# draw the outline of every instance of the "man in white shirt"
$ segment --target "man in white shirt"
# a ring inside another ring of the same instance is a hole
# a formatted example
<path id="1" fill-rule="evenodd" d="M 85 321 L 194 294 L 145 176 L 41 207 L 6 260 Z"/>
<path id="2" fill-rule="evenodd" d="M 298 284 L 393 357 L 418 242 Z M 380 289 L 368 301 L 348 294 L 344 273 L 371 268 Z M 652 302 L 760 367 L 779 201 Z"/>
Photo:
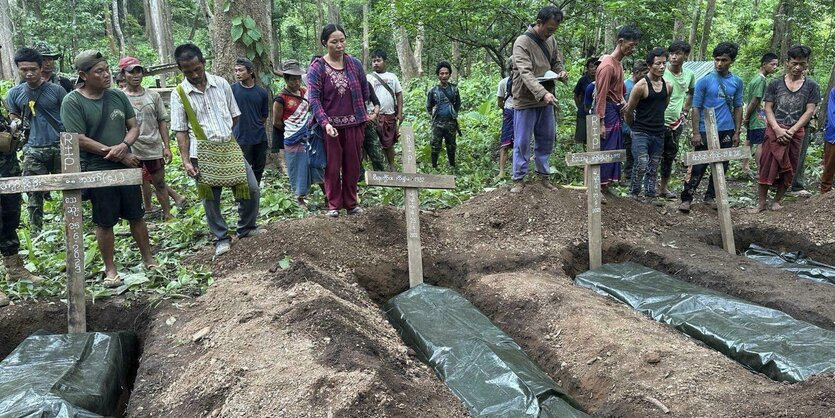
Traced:
<path id="1" fill-rule="evenodd" d="M 204 137 L 203 141 L 220 142 L 234 141 L 233 128 L 241 113 L 234 98 L 232 90 L 228 82 L 222 78 L 205 72 L 205 60 L 200 49 L 191 43 L 178 46 L 175 50 L 175 59 L 185 78 L 180 85 L 196 117 L 196 124 Z M 171 94 L 171 129 L 175 132 L 184 167 L 189 176 L 201 181 L 197 157 L 198 153 L 197 136 L 190 122 L 178 90 Z M 252 169 L 241 154 L 240 159 L 246 170 L 246 180 L 244 184 L 234 186 L 236 199 L 239 203 L 237 234 L 239 238 L 246 238 L 258 235 L 262 231 L 255 225 L 259 209 L 260 191 Z M 215 248 L 215 257 L 230 250 L 231 240 L 220 207 L 221 187 L 213 186 L 210 194 L 202 199 L 208 225 L 216 239 Z M 246 191 L 248 195 L 241 195 L 237 190 Z M 201 160 L 199 164 L 206 165 L 210 162 Z"/>
<path id="2" fill-rule="evenodd" d="M 372 65 L 374 72 L 367 75 L 367 79 L 371 84 L 380 103 L 380 112 L 377 118 L 377 131 L 390 171 L 394 171 L 394 161 L 395 155 L 394 146 L 398 138 L 398 124 L 403 122 L 403 105 L 402 88 L 396 75 L 386 71 L 386 63 L 387 55 L 384 50 L 377 49 L 372 54 Z"/>

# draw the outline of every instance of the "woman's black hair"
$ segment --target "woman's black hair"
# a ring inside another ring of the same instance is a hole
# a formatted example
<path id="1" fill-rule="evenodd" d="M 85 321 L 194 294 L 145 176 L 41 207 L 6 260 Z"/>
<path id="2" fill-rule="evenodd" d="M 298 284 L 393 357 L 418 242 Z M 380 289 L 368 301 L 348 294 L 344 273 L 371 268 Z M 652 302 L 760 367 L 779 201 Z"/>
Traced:
<path id="1" fill-rule="evenodd" d="M 320 38 L 320 42 L 324 45 L 326 44 L 329 38 L 333 33 L 338 31 L 343 33 L 347 38 L 347 34 L 345 31 L 340 25 L 331 23 L 324 26 L 321 33 Z"/>

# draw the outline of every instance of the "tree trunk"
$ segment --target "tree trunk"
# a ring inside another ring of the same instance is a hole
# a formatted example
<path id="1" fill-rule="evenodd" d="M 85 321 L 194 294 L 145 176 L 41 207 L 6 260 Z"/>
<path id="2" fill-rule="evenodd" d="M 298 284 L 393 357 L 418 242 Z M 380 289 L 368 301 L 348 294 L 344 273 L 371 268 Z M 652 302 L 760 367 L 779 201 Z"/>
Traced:
<path id="1" fill-rule="evenodd" d="M 241 41 L 233 42 L 231 38 L 232 17 L 250 17 L 255 21 L 257 29 L 261 34 L 265 49 L 262 54 L 255 56 L 252 60 L 256 76 L 260 81 L 262 75 L 272 76 L 269 54 L 269 47 L 266 43 L 272 30 L 271 21 L 264 11 L 268 8 L 267 0 L 234 1 L 230 3 L 230 7 L 228 13 L 223 10 L 225 0 L 215 0 L 214 18 L 210 27 L 213 49 L 213 72 L 229 80 L 234 80 L 234 66 L 238 57 L 248 56 L 246 47 Z"/>
<path id="2" fill-rule="evenodd" d="M 367 0 L 363 2 L 362 9 L 363 17 L 362 24 L 362 60 L 363 64 L 366 69 L 370 68 L 370 62 L 369 39 L 369 25 L 368 21 L 369 5 L 369 1 Z"/>
<path id="3" fill-rule="evenodd" d="M 327 23 L 341 24 L 340 19 L 340 14 L 339 10 L 337 6 L 334 2 L 334 0 L 327 0 L 328 16 L 329 22 Z"/>
<path id="4" fill-rule="evenodd" d="M 149 41 L 152 48 L 156 50 L 157 46 L 155 43 L 155 37 L 153 31 L 154 30 L 152 24 L 153 20 L 151 16 L 152 14 L 150 7 L 150 0 L 143 0 L 144 29 L 143 27 L 145 36 Z"/>
<path id="5" fill-rule="evenodd" d="M 116 37 L 113 26 L 112 13 L 111 9 L 107 8 L 108 9 L 104 9 L 105 32 L 108 42 L 109 46 L 109 50 L 112 54 L 116 54 L 120 51 L 118 51 L 115 39 Z"/>
<path id="6" fill-rule="evenodd" d="M 395 29 L 396 45 L 396 51 L 397 53 L 401 71 L 402 79 L 404 83 L 411 79 L 416 77 L 418 73 L 418 67 L 415 61 L 414 54 L 408 39 L 405 29 L 401 26 L 397 26 Z"/>
<path id="7" fill-rule="evenodd" d="M 127 0 L 121 0 L 120 6 L 121 14 L 124 24 L 127 25 L 128 17 Z M 125 33 L 125 41 L 127 50 L 132 50 L 132 46 L 131 39 L 129 33 Z"/>
<path id="8" fill-rule="evenodd" d="M 684 22 L 680 18 L 676 18 L 674 21 L 673 32 L 673 36 L 672 40 L 674 41 L 679 40 L 683 40 L 684 36 Z"/>
<path id="9" fill-rule="evenodd" d="M 617 41 L 616 34 L 616 24 L 614 18 L 606 16 L 605 20 L 604 31 L 604 41 L 603 52 L 610 51 L 608 50 L 613 49 Z"/>
<path id="10" fill-rule="evenodd" d="M 715 10 L 715 6 L 716 0 L 707 0 L 707 3 L 701 41 L 699 51 L 699 55 L 700 59 L 704 59 L 707 55 L 707 49 L 710 38 L 710 34 L 712 25 L 712 20 Z"/>
<path id="11" fill-rule="evenodd" d="M 701 12 L 701 0 L 695 0 L 692 17 L 688 42 L 691 47 L 695 46 L 697 32 L 700 20 Z M 695 56 L 690 57 L 698 61 L 703 58 L 694 53 Z"/>
<path id="12" fill-rule="evenodd" d="M 14 46 L 12 36 L 14 32 L 13 23 L 11 17 L 11 9 L 8 0 L 0 0 L 0 78 L 7 80 L 14 80 L 16 85 L 19 80 L 18 73 L 15 69 L 13 57 L 14 51 Z"/>
<path id="13" fill-rule="evenodd" d="M 119 44 L 119 52 L 120 56 L 125 56 L 126 44 L 124 36 L 121 27 L 119 15 L 120 15 L 119 8 L 118 0 L 112 0 L 111 7 L 112 23 L 113 31 L 118 40 Z"/>
<path id="14" fill-rule="evenodd" d="M 779 54 L 781 59 L 785 58 L 791 43 L 791 23 L 789 18 L 792 12 L 792 3 L 788 0 L 780 0 L 775 8 L 773 19 L 773 31 L 770 46 L 771 51 Z"/>
<path id="15" fill-rule="evenodd" d="M 417 72 L 418 76 L 422 76 L 424 72 L 422 65 L 422 53 L 424 44 L 425 36 L 425 29 L 423 24 L 419 22 L 417 30 L 418 31 L 415 42 L 414 54 L 414 58 L 417 68 Z"/>
<path id="16" fill-rule="evenodd" d="M 164 63 L 173 62 L 173 53 L 174 53 L 171 16 L 168 0 L 146 0 L 147 8 L 149 14 L 145 16 L 147 24 L 150 29 L 151 38 L 151 43 L 157 52 L 159 57 L 159 63 L 164 64 Z"/>
<path id="17" fill-rule="evenodd" d="M 314 4 L 316 8 L 316 25 L 314 29 L 314 37 L 313 35 L 315 49 L 318 53 L 318 55 L 323 55 L 324 51 L 324 47 L 320 40 L 320 34 L 326 23 L 324 19 L 323 7 L 322 0 L 316 0 Z"/>
<path id="18" fill-rule="evenodd" d="M 463 62 L 459 43 L 456 41 L 452 41 L 451 49 L 452 57 L 452 73 L 450 78 L 453 80 L 457 80 L 460 70 L 463 65 Z"/>

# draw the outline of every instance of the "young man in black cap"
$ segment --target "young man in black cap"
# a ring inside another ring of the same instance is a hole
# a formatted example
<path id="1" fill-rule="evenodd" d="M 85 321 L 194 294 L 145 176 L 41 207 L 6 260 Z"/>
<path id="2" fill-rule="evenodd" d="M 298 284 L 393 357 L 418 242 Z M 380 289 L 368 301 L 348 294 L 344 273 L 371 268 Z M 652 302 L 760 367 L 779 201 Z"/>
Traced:
<path id="1" fill-rule="evenodd" d="M 74 63 L 78 73 L 80 87 L 66 96 L 62 104 L 61 115 L 67 132 L 77 132 L 78 136 L 83 171 L 111 170 L 140 167 L 140 159 L 129 150 L 138 138 L 139 129 L 133 108 L 124 92 L 111 88 L 112 80 L 107 61 L 99 51 L 86 50 L 75 56 Z M 105 266 L 104 286 L 117 287 L 122 283 L 114 262 L 114 236 L 113 227 L 122 219 L 128 220 L 133 238 L 137 244 L 146 268 L 153 269 L 158 267 L 151 253 L 148 232 L 143 218 L 144 214 L 140 185 L 129 185 L 90 189 L 93 211 L 92 220 L 96 227 L 96 237 Z"/>
<path id="2" fill-rule="evenodd" d="M 257 181 L 259 185 L 265 168 L 268 143 L 265 127 L 265 123 L 270 111 L 270 102 L 269 95 L 266 89 L 256 84 L 255 74 L 252 61 L 245 58 L 239 58 L 234 67 L 234 72 L 238 81 L 231 86 L 235 100 L 241 112 L 238 122 L 234 127 L 233 132 L 237 142 L 241 147 L 245 158 L 251 166 Z"/>

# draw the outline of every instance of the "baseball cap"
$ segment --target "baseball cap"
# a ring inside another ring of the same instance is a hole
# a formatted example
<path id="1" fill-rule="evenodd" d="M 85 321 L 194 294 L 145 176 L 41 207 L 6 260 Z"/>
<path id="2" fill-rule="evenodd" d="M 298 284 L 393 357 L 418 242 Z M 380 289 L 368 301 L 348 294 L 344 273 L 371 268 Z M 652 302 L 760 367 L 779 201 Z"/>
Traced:
<path id="1" fill-rule="evenodd" d="M 120 59 L 118 63 L 118 68 L 126 72 L 131 72 L 137 67 L 141 68 L 144 73 L 144 68 L 138 59 L 134 57 L 127 56 Z"/>
<path id="2" fill-rule="evenodd" d="M 76 55 L 73 62 L 75 67 L 78 71 L 89 71 L 92 67 L 101 62 L 106 62 L 106 60 L 100 52 L 96 50 L 85 50 Z"/>

